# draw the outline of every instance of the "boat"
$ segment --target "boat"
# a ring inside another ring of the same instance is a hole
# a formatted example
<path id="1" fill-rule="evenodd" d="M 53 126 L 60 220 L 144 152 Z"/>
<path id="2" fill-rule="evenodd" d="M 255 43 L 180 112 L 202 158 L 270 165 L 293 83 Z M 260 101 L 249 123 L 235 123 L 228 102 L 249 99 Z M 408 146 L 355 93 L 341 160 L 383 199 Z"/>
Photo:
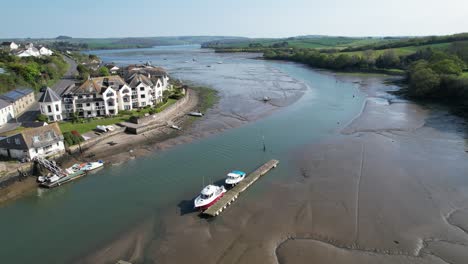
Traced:
<path id="1" fill-rule="evenodd" d="M 85 172 L 94 170 L 99 168 L 103 166 L 104 164 L 105 163 L 101 160 L 100 160 L 96 162 L 91 162 L 78 164 L 78 163 L 70 167 L 65 170 L 68 174 L 72 174 L 81 171 L 85 171 Z"/>
<path id="2" fill-rule="evenodd" d="M 211 65 L 207 65 L 206 67 L 211 67 Z"/>
<path id="3" fill-rule="evenodd" d="M 60 177 L 54 174 L 55 175 L 49 176 L 51 177 L 46 177 L 45 182 L 52 183 L 56 182 L 60 180 Z"/>
<path id="4" fill-rule="evenodd" d="M 46 181 L 47 179 L 47 177 L 45 176 L 38 176 L 37 181 L 38 183 L 42 183 Z"/>
<path id="5" fill-rule="evenodd" d="M 97 162 L 90 162 L 86 163 L 86 165 L 79 170 L 87 172 L 90 171 L 103 167 L 104 163 L 102 160 L 98 160 Z"/>
<path id="6" fill-rule="evenodd" d="M 270 97 L 266 96 L 264 98 L 263 96 L 263 101 L 266 102 L 270 101 L 272 99 Z"/>
<path id="7" fill-rule="evenodd" d="M 204 115 L 200 112 L 192 111 L 194 112 L 189 112 L 188 115 L 193 116 L 201 117 Z"/>
<path id="8" fill-rule="evenodd" d="M 234 170 L 227 174 L 227 179 L 226 177 L 225 183 L 232 186 L 237 184 L 240 182 L 245 178 L 246 174 L 245 172 Z"/>
<path id="9" fill-rule="evenodd" d="M 197 209 L 201 210 L 205 210 L 214 204 L 225 194 L 226 190 L 223 185 L 222 186 L 209 185 L 202 189 L 202 190 L 200 194 L 194 201 L 194 208 Z"/>
<path id="10" fill-rule="evenodd" d="M 171 125 L 170 127 L 177 130 L 181 130 L 181 127 L 180 127 L 176 125 Z"/>
<path id="11" fill-rule="evenodd" d="M 223 64 L 223 62 L 221 61 L 216 62 L 219 64 Z"/>

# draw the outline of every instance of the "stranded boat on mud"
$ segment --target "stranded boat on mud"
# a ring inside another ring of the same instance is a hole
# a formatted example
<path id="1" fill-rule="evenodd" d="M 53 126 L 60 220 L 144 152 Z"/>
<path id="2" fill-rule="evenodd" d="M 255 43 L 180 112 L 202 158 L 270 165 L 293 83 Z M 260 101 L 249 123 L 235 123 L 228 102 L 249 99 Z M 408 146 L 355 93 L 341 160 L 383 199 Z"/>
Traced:
<path id="1" fill-rule="evenodd" d="M 192 116 L 201 117 L 204 115 L 200 112 L 189 112 L 188 115 Z"/>
<path id="2" fill-rule="evenodd" d="M 226 177 L 225 183 L 232 186 L 237 184 L 240 182 L 245 178 L 246 174 L 245 172 L 234 170 L 227 174 L 227 179 Z"/>
<path id="3" fill-rule="evenodd" d="M 105 163 L 101 160 L 96 161 L 98 162 L 91 162 L 79 164 L 75 164 L 69 168 L 66 169 L 66 172 L 70 174 L 75 173 L 79 171 L 83 171 L 86 172 L 94 170 L 99 168 L 103 166 L 104 164 Z"/>
<path id="4" fill-rule="evenodd" d="M 209 185 L 204 188 L 203 189 L 200 194 L 194 201 L 194 208 L 201 210 L 205 210 L 211 206 L 223 196 L 226 191 L 226 189 L 222 186 Z"/>

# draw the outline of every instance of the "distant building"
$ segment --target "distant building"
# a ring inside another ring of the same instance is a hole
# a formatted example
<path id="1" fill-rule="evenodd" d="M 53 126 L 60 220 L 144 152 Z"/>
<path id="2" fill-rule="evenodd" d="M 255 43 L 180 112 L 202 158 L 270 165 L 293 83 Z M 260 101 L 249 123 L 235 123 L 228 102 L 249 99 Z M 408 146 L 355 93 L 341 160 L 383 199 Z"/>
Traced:
<path id="1" fill-rule="evenodd" d="M 35 101 L 34 92 L 35 91 L 29 88 L 24 88 L 26 89 L 16 89 L 0 96 L 0 98 L 12 104 L 13 106 L 14 112 L 14 116 L 18 116 L 21 114 L 31 106 Z"/>
<path id="2" fill-rule="evenodd" d="M 3 46 L 1 47 L 9 51 L 17 50 L 19 47 L 19 45 L 14 42 L 3 42 L 1 45 Z"/>
<path id="3" fill-rule="evenodd" d="M 35 57 L 46 56 L 50 56 L 54 53 L 53 52 L 45 47 L 36 48 L 32 43 L 29 43 L 25 45 L 25 49 L 19 49 L 15 51 L 15 55 L 19 57 Z"/>
<path id="4" fill-rule="evenodd" d="M 13 105 L 8 101 L 1 99 L 0 100 L 0 126 L 2 126 L 15 117 Z"/>
<path id="5" fill-rule="evenodd" d="M 157 103 L 161 102 L 162 98 L 163 92 L 169 89 L 169 77 L 166 71 L 162 68 L 153 66 L 149 63 L 141 65 L 130 65 L 120 70 L 121 75 L 124 76 L 127 82 L 136 74 L 145 75 L 151 82 L 151 87 L 153 90 L 153 97 Z"/>
<path id="6" fill-rule="evenodd" d="M 53 52 L 45 47 L 41 47 L 39 50 L 40 55 L 43 56 L 49 56 L 53 55 Z"/>
<path id="7" fill-rule="evenodd" d="M 28 128 L 17 134 L 4 138 L 0 140 L 0 155 L 3 156 L 15 159 L 32 159 L 36 157 L 46 157 L 63 153 L 65 150 L 62 133 L 57 123 L 52 124 L 35 128 Z"/>
<path id="8" fill-rule="evenodd" d="M 104 65 L 106 66 L 104 67 L 108 68 L 109 72 L 112 74 L 117 74 L 120 69 L 120 68 L 115 65 L 111 64 Z"/>
<path id="9" fill-rule="evenodd" d="M 38 101 L 39 102 L 41 114 L 45 115 L 49 118 L 47 119 L 51 122 L 54 122 L 63 120 L 62 113 L 62 98 L 54 92 L 51 88 L 47 87 L 46 89 Z"/>

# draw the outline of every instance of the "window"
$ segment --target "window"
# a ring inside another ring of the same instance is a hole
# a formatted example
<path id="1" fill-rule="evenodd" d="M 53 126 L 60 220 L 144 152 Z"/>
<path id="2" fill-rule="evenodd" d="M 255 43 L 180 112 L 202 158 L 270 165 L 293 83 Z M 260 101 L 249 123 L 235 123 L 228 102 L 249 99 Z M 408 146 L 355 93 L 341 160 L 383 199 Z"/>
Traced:
<path id="1" fill-rule="evenodd" d="M 15 143 L 16 145 L 20 145 L 20 141 L 19 138 L 15 138 Z"/>
<path id="2" fill-rule="evenodd" d="M 78 108 L 82 108 L 84 106 L 82 104 L 78 104 L 76 105 Z"/>
<path id="3" fill-rule="evenodd" d="M 123 102 L 130 102 L 129 97 L 124 97 L 123 100 Z"/>
<path id="4" fill-rule="evenodd" d="M 86 103 L 86 106 L 89 107 L 90 105 L 90 103 Z"/>
<path id="5" fill-rule="evenodd" d="M 40 137 L 38 136 L 33 136 L 32 140 L 33 142 L 34 143 L 39 141 L 40 139 Z"/>
<path id="6" fill-rule="evenodd" d="M 90 111 L 88 111 L 87 114 L 89 116 L 93 113 Z"/>
<path id="7" fill-rule="evenodd" d="M 99 106 L 99 103 L 97 102 L 96 101 L 95 106 Z"/>
<path id="8" fill-rule="evenodd" d="M 59 111 L 59 105 L 57 103 L 55 106 L 56 111 Z"/>
<path id="9" fill-rule="evenodd" d="M 144 91 L 145 89 L 145 87 L 140 87 L 140 91 Z"/>
<path id="10" fill-rule="evenodd" d="M 124 108 L 126 110 L 130 110 L 131 109 L 130 105 L 125 105 Z"/>
<path id="11" fill-rule="evenodd" d="M 143 102 L 142 101 L 141 106 L 146 106 L 146 104 L 147 103 Z"/>
<path id="12" fill-rule="evenodd" d="M 112 97 L 114 94 L 111 92 L 109 92 L 105 95 L 108 97 Z"/>
<path id="13" fill-rule="evenodd" d="M 10 138 L 7 138 L 6 142 L 7 140 L 7 143 L 11 143 L 11 142 Z"/>
<path id="14" fill-rule="evenodd" d="M 52 112 L 52 109 L 50 105 L 48 105 L 47 108 L 49 113 Z"/>
<path id="15" fill-rule="evenodd" d="M 145 94 L 141 94 L 140 96 L 141 98 L 145 98 Z"/>

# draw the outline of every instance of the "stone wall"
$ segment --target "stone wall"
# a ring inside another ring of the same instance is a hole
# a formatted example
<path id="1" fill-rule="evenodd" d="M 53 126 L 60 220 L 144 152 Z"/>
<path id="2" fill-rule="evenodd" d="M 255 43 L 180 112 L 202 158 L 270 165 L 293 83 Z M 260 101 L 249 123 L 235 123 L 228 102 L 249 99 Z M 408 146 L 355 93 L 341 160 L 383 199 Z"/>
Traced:
<path id="1" fill-rule="evenodd" d="M 107 132 L 83 142 L 78 145 L 71 146 L 67 148 L 68 153 L 73 154 L 80 152 L 80 147 L 82 152 L 83 151 L 100 142 L 120 133 L 124 133 L 126 128 L 124 127 L 114 126 L 115 130 L 111 132 Z"/>

